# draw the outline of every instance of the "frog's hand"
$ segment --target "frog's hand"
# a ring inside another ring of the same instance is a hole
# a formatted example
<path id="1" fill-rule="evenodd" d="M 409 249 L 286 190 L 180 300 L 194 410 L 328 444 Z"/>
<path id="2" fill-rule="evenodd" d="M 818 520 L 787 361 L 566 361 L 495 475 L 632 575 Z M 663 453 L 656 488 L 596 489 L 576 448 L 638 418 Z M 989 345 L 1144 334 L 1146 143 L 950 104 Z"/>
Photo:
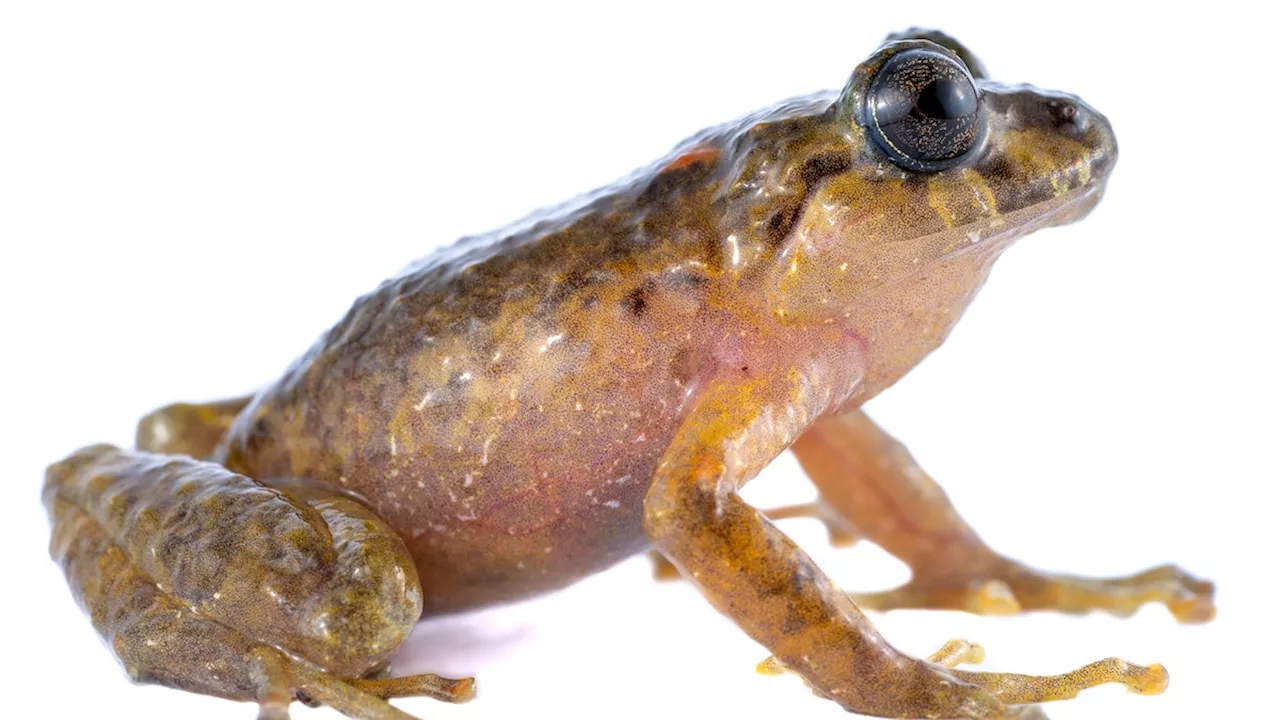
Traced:
<path id="1" fill-rule="evenodd" d="M 348 680 L 382 664 L 408 634 L 421 611 L 421 591 L 411 558 L 398 538 L 369 511 L 345 496 L 324 496 L 319 488 L 274 491 L 214 464 L 181 457 L 123 451 L 103 445 L 83 449 L 48 469 L 43 497 L 54 528 L 50 552 L 63 569 L 74 594 L 133 679 L 237 700 L 257 700 L 264 718 L 283 719 L 293 698 L 326 704 L 354 718 L 401 720 L 411 717 L 381 699 L 416 693 L 458 702 L 471 696 L 472 681 L 420 676 L 382 681 Z"/>
<path id="2" fill-rule="evenodd" d="M 1101 610 L 1125 616 L 1145 603 L 1161 602 L 1182 622 L 1206 622 L 1214 616 L 1213 585 L 1170 565 L 1121 578 L 1095 579 L 1041 573 L 997 555 L 985 545 L 952 506 L 943 491 L 914 461 L 906 449 L 859 410 L 819 421 L 796 441 L 793 447 L 799 461 L 824 496 L 865 538 L 880 545 L 912 567 L 914 577 L 906 586 L 886 592 L 853 596 L 860 606 L 877 609 L 910 608 L 957 609 L 986 614 L 1007 614 L 1027 610 L 1054 610 L 1074 613 Z"/>
<path id="3" fill-rule="evenodd" d="M 254 397 L 250 395 L 242 397 L 206 403 L 176 403 L 158 409 L 143 417 L 138 423 L 135 442 L 137 449 L 149 452 L 169 454 L 180 454 L 202 459 L 210 457 L 220 441 L 235 419 Z"/>
<path id="4" fill-rule="evenodd" d="M 895 718 L 985 718 L 1009 716 L 1004 700 L 1020 704 L 1056 699 L 1101 680 L 1136 683 L 1129 675 L 1077 673 L 1055 678 L 964 672 L 904 656 L 879 635 L 847 594 L 836 587 L 802 550 L 738 495 L 739 486 L 782 452 L 818 409 L 809 379 L 794 378 L 776 383 L 749 380 L 713 382 L 700 397 L 663 456 L 645 500 L 645 529 L 655 546 L 698 586 L 708 601 L 803 678 L 821 696 L 831 698 L 852 712 Z M 1143 671 L 1143 682 L 1161 672 L 1155 668 Z"/>

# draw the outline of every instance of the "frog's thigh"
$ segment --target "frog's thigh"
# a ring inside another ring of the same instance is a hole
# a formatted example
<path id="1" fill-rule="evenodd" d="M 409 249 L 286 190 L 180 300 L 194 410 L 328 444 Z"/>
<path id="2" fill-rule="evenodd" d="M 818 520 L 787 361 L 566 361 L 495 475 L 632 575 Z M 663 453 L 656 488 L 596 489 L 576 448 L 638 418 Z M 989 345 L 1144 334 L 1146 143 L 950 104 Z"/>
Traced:
<path id="1" fill-rule="evenodd" d="M 1170 565 L 1122 578 L 1092 579 L 1044 574 L 1002 557 L 988 548 L 957 512 L 939 486 L 917 465 L 905 448 L 859 410 L 816 422 L 792 446 L 802 467 L 818 487 L 824 499 L 850 522 L 856 532 L 905 561 L 913 569 L 913 579 L 907 585 L 888 592 L 856 596 L 861 606 L 878 608 L 942 608 L 996 614 L 1038 609 L 1078 612 L 1103 610 L 1126 615 L 1147 602 L 1163 602 L 1181 622 L 1207 621 L 1213 614 L 1213 587 Z"/>
<path id="2" fill-rule="evenodd" d="M 376 681 L 342 679 L 384 661 L 409 631 L 421 610 L 421 594 L 411 560 L 397 537 L 362 506 L 343 496 L 322 496 L 320 488 L 284 495 L 211 463 L 185 458 L 124 451 L 104 445 L 83 449 L 48 470 L 43 496 L 54 528 L 50 552 L 63 569 L 73 593 L 133 680 L 260 704 L 262 718 L 285 719 L 289 702 L 298 697 L 329 705 L 353 718 L 405 720 L 410 717 L 382 700 L 414 693 L 454 701 L 468 698 L 472 683 L 425 676 Z"/>
<path id="3" fill-rule="evenodd" d="M 966 718 L 1008 717 L 1012 710 L 996 699 L 997 694 L 1019 704 L 1064 697 L 1099 682 L 1122 682 L 1143 690 L 1156 690 L 1164 674 L 1161 668 L 1140 668 L 1109 660 L 1102 672 L 1092 666 L 1063 676 L 1045 677 L 964 672 L 946 667 L 950 658 L 965 659 L 967 653 L 947 652 L 936 664 L 903 656 L 880 636 L 846 593 L 840 591 L 803 551 L 739 496 L 737 488 L 785 448 L 789 431 L 777 419 L 804 415 L 779 411 L 785 403 L 799 404 L 798 389 L 778 389 L 756 384 L 714 383 L 694 407 L 662 459 L 645 501 L 645 529 L 655 546 L 699 588 L 709 602 L 774 654 L 780 664 L 801 674 L 815 691 L 850 710 L 884 717 L 913 718 L 933 717 Z"/>
<path id="4" fill-rule="evenodd" d="M 187 455 L 197 458 L 209 457 L 234 420 L 254 397 L 250 395 L 242 397 L 206 403 L 176 403 L 158 409 L 143 417 L 137 424 L 135 445 L 139 450 L 158 453 Z"/>

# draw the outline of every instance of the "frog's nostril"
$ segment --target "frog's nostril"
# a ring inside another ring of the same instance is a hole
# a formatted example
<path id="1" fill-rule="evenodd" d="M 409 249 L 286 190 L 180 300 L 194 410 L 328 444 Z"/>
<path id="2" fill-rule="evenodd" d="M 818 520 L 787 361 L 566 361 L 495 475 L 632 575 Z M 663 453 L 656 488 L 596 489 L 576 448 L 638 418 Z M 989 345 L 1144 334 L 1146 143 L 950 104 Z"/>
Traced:
<path id="1" fill-rule="evenodd" d="M 1058 124 L 1074 122 L 1077 117 L 1078 109 L 1075 103 L 1056 99 L 1052 99 L 1047 102 L 1049 112 Z"/>

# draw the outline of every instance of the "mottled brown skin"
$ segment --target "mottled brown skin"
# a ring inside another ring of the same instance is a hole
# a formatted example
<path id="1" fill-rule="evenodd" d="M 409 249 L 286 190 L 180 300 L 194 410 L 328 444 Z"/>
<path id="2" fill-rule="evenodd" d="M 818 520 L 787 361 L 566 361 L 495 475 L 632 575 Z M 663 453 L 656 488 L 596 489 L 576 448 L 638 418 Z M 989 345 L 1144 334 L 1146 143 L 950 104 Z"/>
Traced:
<path id="1" fill-rule="evenodd" d="M 974 646 L 950 644 L 928 661 L 905 657 L 882 639 L 857 607 L 945 607 L 992 613 L 1031 609 L 1130 611 L 1145 601 L 1164 601 L 1181 621 L 1207 620 L 1213 588 L 1172 567 L 1112 581 L 1049 576 L 999 556 L 982 543 L 908 454 L 858 410 L 940 344 L 983 282 L 996 257 L 1018 236 L 1084 216 L 1100 197 L 1117 152 L 1107 120 L 1074 97 L 981 81 L 986 140 L 957 167 L 923 174 L 898 168 L 871 142 L 857 115 L 872 77 L 888 58 L 910 48 L 953 49 L 984 77 L 973 56 L 945 35 L 910 30 L 860 65 L 843 91 L 796 99 L 693 137 L 664 159 L 622 182 L 489 235 L 468 238 L 421 261 L 363 298 L 274 384 L 250 398 L 207 406 L 181 405 L 155 412 L 139 426 L 139 449 L 209 458 L 173 472 L 209 476 L 206 496 L 255 494 L 313 532 L 313 551 L 324 555 L 323 527 L 357 515 L 367 529 L 369 567 L 418 579 L 356 597 L 294 577 L 297 598 L 324 599 L 335 617 L 369 617 L 417 601 L 428 615 L 515 600 L 562 586 L 653 547 L 715 606 L 775 654 L 769 665 L 799 672 L 815 691 L 857 712 L 886 717 L 1026 717 L 1017 706 L 1066 697 L 1100 682 L 1121 682 L 1140 692 L 1160 692 L 1167 679 L 1163 669 L 1107 660 L 1062 676 L 1036 677 L 955 670 L 982 655 Z M 911 584 L 890 593 L 852 597 L 838 589 L 791 540 L 737 494 L 740 487 L 789 447 L 823 494 L 819 506 L 785 509 L 774 516 L 820 515 L 836 537 L 870 539 L 902 558 L 915 571 Z M 307 646 L 301 610 L 275 608 L 248 584 L 284 579 L 271 567 L 255 567 L 228 594 L 239 609 L 227 655 L 265 678 L 281 655 L 347 679 L 376 668 L 408 629 L 403 617 L 376 632 L 358 621 Z M 100 472 L 103 486 L 146 489 L 141 468 L 167 462 L 160 456 L 98 448 L 76 461 L 90 469 L 51 468 L 46 493 L 57 536 L 102 497 L 74 478 Z M 266 558 L 290 535 L 265 529 L 250 540 L 214 506 L 188 508 L 209 515 L 203 543 Z M 226 697 L 255 697 L 278 713 L 294 694 L 318 698 L 299 683 L 240 680 L 234 693 L 183 677 L 149 679 Z M 164 568 L 145 564 L 149 542 L 105 525 L 92 528 L 98 545 L 125 547 L 131 577 L 157 581 L 186 561 L 179 551 Z M 105 591 L 76 576 L 77 551 L 62 551 L 69 576 L 91 613 Z M 317 520 L 312 508 L 347 503 Z"/>

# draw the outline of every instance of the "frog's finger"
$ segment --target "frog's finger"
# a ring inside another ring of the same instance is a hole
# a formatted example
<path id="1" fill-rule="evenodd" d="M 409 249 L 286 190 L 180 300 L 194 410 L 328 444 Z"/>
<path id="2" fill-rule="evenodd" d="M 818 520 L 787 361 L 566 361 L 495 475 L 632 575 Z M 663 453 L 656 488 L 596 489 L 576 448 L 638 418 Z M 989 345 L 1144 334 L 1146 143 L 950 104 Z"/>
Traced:
<path id="1" fill-rule="evenodd" d="M 1169 680 L 1168 672 L 1161 664 L 1137 665 L 1118 658 L 1108 658 L 1060 675 L 1040 676 L 1009 673 L 985 673 L 955 670 L 954 674 L 962 680 L 985 689 L 1007 704 L 1027 704 L 1074 698 L 1082 690 L 1110 683 L 1124 684 L 1130 691 L 1144 695 L 1161 694 L 1167 687 Z"/>
<path id="2" fill-rule="evenodd" d="M 927 658 L 929 662 L 949 668 L 954 668 L 961 664 L 976 664 L 981 663 L 985 656 L 985 651 L 981 645 L 963 639 L 955 639 L 946 643 L 943 647 Z"/>
<path id="3" fill-rule="evenodd" d="M 1211 621 L 1216 614 L 1213 583 L 1196 578 L 1176 565 L 1164 565 L 1128 576 L 1113 578 L 1091 578 L 1043 573 L 1012 564 L 1004 579 L 1025 610 L 1052 610 L 1071 613 L 1082 613 L 1097 610 L 1125 617 L 1148 603 L 1163 603 L 1178 621 L 1184 623 L 1201 623 Z"/>
<path id="4" fill-rule="evenodd" d="M 1130 576 L 1114 578 L 1089 578 L 1041 573 L 1009 562 L 998 562 L 985 565 L 993 568 L 973 578 L 919 574 L 904 586 L 885 592 L 851 595 L 860 607 L 884 611 L 895 609 L 951 609 L 989 615 L 1007 615 L 1036 609 L 1078 614 L 1098 610 L 1125 617 L 1148 603 L 1164 603 L 1177 620 L 1186 623 L 1206 622 L 1214 617 L 1214 584 L 1197 579 L 1174 565 L 1161 566 Z"/>

